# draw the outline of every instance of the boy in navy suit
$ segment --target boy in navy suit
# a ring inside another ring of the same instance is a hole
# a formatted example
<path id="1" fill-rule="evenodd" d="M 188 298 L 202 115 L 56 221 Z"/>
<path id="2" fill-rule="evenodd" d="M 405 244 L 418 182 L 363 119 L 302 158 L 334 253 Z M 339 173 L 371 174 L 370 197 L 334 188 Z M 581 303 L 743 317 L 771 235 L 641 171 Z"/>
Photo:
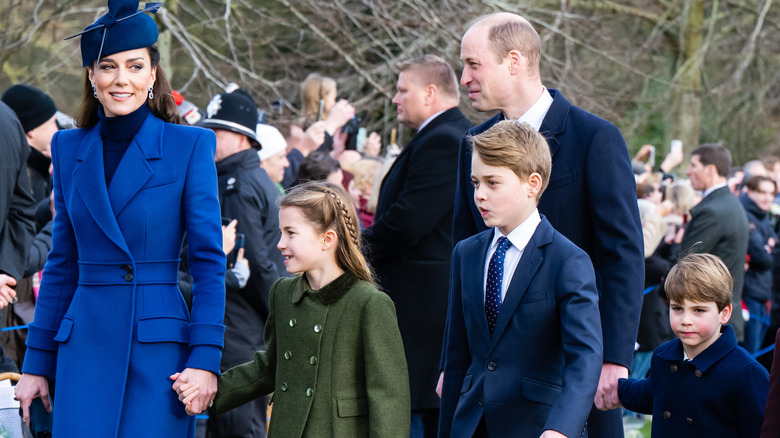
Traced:
<path id="1" fill-rule="evenodd" d="M 670 325 L 678 338 L 661 345 L 655 350 L 652 360 L 650 375 L 646 380 L 620 379 L 618 386 L 619 403 L 614 403 L 613 407 L 624 406 L 633 411 L 653 415 L 652 437 L 688 436 L 714 438 L 759 437 L 769 385 L 769 377 L 765 369 L 738 344 L 732 325 L 723 325 L 728 321 L 732 311 L 732 278 L 725 264 L 716 256 L 709 254 L 689 254 L 681 259 L 668 274 L 664 288 L 670 301 Z"/>
<path id="2" fill-rule="evenodd" d="M 486 225 L 492 228 L 460 242 L 455 248 L 452 260 L 449 306 L 444 351 L 444 370 L 439 437 L 587 437 L 586 423 L 597 387 L 602 365 L 602 339 L 596 283 L 591 261 L 584 252 L 555 230 L 537 210 L 537 203 L 548 182 L 551 169 L 551 156 L 545 139 L 528 124 L 507 119 L 469 140 L 473 146 L 471 179 L 475 189 L 474 200 Z"/>

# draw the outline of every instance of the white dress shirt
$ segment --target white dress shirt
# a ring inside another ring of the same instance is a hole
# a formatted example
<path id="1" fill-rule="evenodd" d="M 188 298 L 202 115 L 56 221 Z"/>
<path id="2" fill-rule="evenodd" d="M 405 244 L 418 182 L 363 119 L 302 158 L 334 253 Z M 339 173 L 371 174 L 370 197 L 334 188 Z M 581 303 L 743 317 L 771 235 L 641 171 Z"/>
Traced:
<path id="1" fill-rule="evenodd" d="M 712 186 L 703 192 L 702 199 L 706 198 L 706 197 L 714 191 L 722 187 L 724 187 L 728 184 L 725 182 L 721 183 L 719 183 Z"/>
<path id="2" fill-rule="evenodd" d="M 421 124 L 417 130 L 417 132 L 421 131 L 428 124 L 437 117 L 447 110 L 443 110 L 434 114 L 428 118 Z"/>
<path id="3" fill-rule="evenodd" d="M 535 103 L 522 115 L 517 120 L 522 123 L 523 122 L 530 124 L 536 131 L 539 131 L 542 123 L 553 102 L 553 99 L 546 87 L 543 87 L 543 91 Z"/>
<path id="4" fill-rule="evenodd" d="M 541 220 L 539 212 L 536 208 L 527 219 L 506 236 L 512 244 L 508 249 L 504 260 L 502 284 L 501 289 L 501 301 L 503 302 L 510 282 L 526 246 L 530 240 Z M 495 227 L 492 241 L 487 253 L 483 278 L 483 302 L 484 300 L 485 290 L 490 260 L 498 245 L 498 239 L 503 236 L 499 229 Z"/>

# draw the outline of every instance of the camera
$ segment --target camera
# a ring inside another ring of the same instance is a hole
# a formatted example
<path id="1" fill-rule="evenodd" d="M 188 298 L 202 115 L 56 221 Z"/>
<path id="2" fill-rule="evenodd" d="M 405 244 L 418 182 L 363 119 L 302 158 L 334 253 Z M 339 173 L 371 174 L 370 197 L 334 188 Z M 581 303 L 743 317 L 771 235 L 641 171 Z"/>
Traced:
<path id="1" fill-rule="evenodd" d="M 362 119 L 359 115 L 354 115 L 342 128 L 342 132 L 349 134 L 357 134 L 359 130 Z"/>

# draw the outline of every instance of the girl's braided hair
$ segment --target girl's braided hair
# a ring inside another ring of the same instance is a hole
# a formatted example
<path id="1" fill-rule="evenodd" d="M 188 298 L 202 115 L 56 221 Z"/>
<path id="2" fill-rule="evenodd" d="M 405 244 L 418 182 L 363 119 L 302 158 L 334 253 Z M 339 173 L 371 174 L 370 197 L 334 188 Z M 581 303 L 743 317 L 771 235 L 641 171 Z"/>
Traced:
<path id="1" fill-rule="evenodd" d="M 336 232 L 338 239 L 336 255 L 338 264 L 341 269 L 351 272 L 362 280 L 374 284 L 373 275 L 361 251 L 362 247 L 357 213 L 346 192 L 342 187 L 325 181 L 310 181 L 294 187 L 279 201 L 280 207 L 298 207 L 305 217 L 314 224 L 316 229 L 322 233 L 331 228 Z"/>

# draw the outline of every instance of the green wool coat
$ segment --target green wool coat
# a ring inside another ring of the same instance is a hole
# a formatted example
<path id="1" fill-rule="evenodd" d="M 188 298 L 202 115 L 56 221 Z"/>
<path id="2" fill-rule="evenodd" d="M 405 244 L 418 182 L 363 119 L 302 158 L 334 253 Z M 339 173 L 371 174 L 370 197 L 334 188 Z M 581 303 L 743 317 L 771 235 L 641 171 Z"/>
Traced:
<path id="1" fill-rule="evenodd" d="M 318 291 L 311 290 L 304 276 L 281 279 L 275 282 L 269 294 L 270 313 L 265 330 L 265 351 L 257 351 L 253 361 L 233 368 L 220 375 L 214 408 L 218 414 L 273 391 L 273 410 L 269 433 L 270 438 L 297 437 L 408 437 L 410 425 L 410 399 L 407 366 L 393 303 L 388 296 L 350 273 L 346 273 Z"/>

